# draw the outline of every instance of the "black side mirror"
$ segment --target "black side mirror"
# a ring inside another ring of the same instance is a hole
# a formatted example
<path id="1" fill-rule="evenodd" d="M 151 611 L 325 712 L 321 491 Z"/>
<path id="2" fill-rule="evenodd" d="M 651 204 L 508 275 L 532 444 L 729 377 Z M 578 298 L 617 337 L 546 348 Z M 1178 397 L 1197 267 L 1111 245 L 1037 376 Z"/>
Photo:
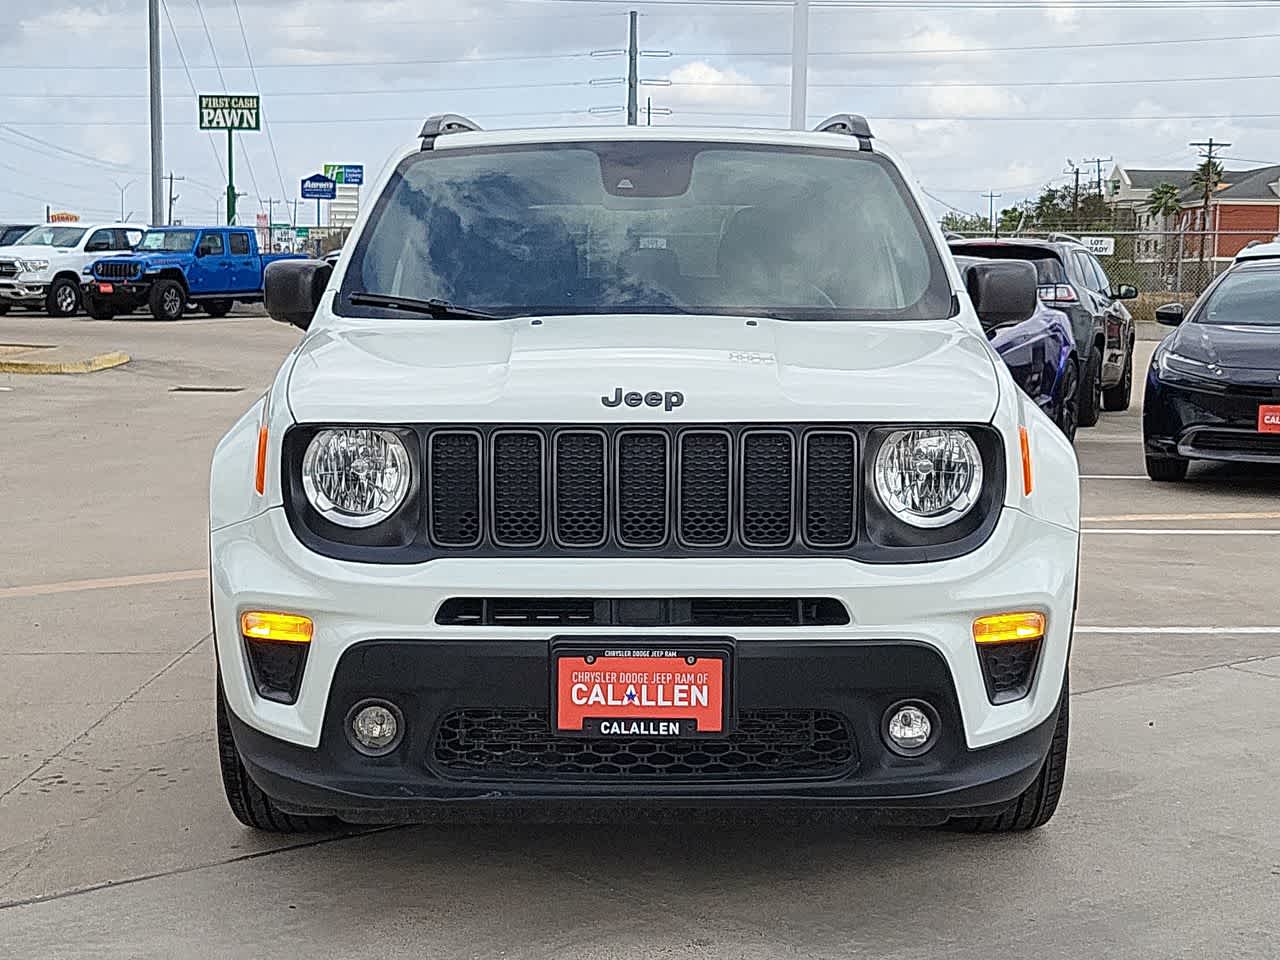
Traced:
<path id="1" fill-rule="evenodd" d="M 1138 296 L 1138 290 L 1134 285 L 1128 284 L 1119 284 L 1113 289 L 1112 298 L 1115 300 L 1135 300 Z"/>
<path id="2" fill-rule="evenodd" d="M 1038 307 L 1037 273 L 1033 265 L 1025 261 L 1005 260 L 992 260 L 971 264 L 964 273 L 966 286 L 982 327 L 988 331 L 1004 326 L 1020 323 L 1033 316 Z"/>
<path id="3" fill-rule="evenodd" d="M 318 260 L 283 260 L 267 264 L 264 280 L 264 296 L 266 310 L 272 319 L 306 330 L 310 324 L 332 273 L 331 265 Z"/>
<path id="4" fill-rule="evenodd" d="M 1155 312 L 1156 323 L 1169 326 L 1178 326 L 1183 322 L 1185 315 L 1185 306 L 1180 303 L 1170 303 L 1158 307 Z"/>

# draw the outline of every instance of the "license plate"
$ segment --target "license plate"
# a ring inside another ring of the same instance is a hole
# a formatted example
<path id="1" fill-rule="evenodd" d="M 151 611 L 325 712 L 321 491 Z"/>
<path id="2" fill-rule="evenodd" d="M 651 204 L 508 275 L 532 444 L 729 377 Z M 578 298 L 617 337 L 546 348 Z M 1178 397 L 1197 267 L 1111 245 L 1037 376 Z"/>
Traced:
<path id="1" fill-rule="evenodd" d="M 556 731 L 599 737 L 649 737 L 667 739 L 727 732 L 729 715 L 729 650 L 674 646 L 670 647 L 601 647 L 593 650 L 553 651 L 553 698 Z"/>
<path id="2" fill-rule="evenodd" d="M 1259 405 L 1257 428 L 1260 433 L 1280 433 L 1280 405 Z"/>
<path id="3" fill-rule="evenodd" d="M 102 294 L 112 294 L 114 291 L 114 286 L 110 283 L 98 283 L 98 292 Z"/>

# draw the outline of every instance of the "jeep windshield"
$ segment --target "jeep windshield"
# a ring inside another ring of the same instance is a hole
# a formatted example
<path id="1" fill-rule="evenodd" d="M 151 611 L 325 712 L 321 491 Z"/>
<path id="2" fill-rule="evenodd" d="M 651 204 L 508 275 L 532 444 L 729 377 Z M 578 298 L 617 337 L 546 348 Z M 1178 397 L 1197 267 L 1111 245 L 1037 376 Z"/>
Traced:
<path id="1" fill-rule="evenodd" d="M 430 150 L 403 160 L 379 199 L 346 272 L 336 311 L 346 316 L 390 316 L 395 310 L 370 304 L 376 296 L 437 300 L 500 316 L 619 313 L 675 313 L 768 316 L 789 319 L 932 319 L 951 314 L 951 294 L 943 268 L 918 209 L 892 163 L 874 153 L 836 149 L 639 140 Z"/>
<path id="2" fill-rule="evenodd" d="M 60 247 L 75 247 L 86 232 L 88 228 L 48 226 L 40 226 L 32 229 L 22 236 L 14 245 L 26 245 Z"/>
<path id="3" fill-rule="evenodd" d="M 196 231 L 191 230 L 177 231 L 148 231 L 143 237 L 136 249 L 140 251 L 151 252 L 166 252 L 183 253 L 190 252 L 195 243 Z"/>

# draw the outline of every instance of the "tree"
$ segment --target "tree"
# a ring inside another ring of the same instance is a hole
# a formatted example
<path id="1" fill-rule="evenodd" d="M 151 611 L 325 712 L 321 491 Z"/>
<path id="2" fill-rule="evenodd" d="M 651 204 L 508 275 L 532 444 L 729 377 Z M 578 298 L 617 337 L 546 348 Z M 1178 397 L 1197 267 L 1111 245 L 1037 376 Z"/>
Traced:
<path id="1" fill-rule="evenodd" d="M 941 226 L 944 232 L 983 234 L 990 234 L 990 224 L 986 216 L 979 214 L 965 214 L 957 212 L 949 212 L 942 217 Z"/>
<path id="2" fill-rule="evenodd" d="M 1176 223 L 1182 208 L 1180 192 L 1177 186 L 1168 182 L 1163 182 L 1153 187 L 1145 204 L 1147 212 L 1158 219 L 1163 233 L 1170 221 Z M 1168 264 L 1170 244 L 1167 237 L 1161 237 L 1160 242 L 1162 257 Z M 1179 272 L 1181 268 L 1181 243 L 1178 242 L 1176 254 Z"/>
<path id="3" fill-rule="evenodd" d="M 1211 199 L 1213 194 L 1222 183 L 1223 175 L 1223 167 L 1218 161 L 1207 158 L 1204 162 L 1198 166 L 1192 177 L 1192 185 L 1202 192 L 1203 200 L 1202 237 L 1199 246 L 1199 261 L 1203 263 L 1205 256 L 1206 235 L 1209 229 Z"/>

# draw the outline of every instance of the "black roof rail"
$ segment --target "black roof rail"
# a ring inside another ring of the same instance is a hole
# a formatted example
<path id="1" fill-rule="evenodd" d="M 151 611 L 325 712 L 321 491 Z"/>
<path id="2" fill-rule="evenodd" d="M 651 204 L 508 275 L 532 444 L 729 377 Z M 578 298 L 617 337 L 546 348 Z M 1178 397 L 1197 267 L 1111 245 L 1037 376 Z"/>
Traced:
<path id="1" fill-rule="evenodd" d="M 425 122 L 420 135 L 422 139 L 422 150 L 431 150 L 435 140 L 439 135 L 468 131 L 477 131 L 481 129 L 476 123 L 465 117 L 457 114 L 440 114 L 428 117 Z"/>
<path id="2" fill-rule="evenodd" d="M 814 132 L 826 132 L 854 136 L 859 140 L 859 149 L 869 151 L 873 148 L 871 143 L 873 136 L 866 118 L 860 115 L 844 113 L 831 116 L 816 127 Z"/>

